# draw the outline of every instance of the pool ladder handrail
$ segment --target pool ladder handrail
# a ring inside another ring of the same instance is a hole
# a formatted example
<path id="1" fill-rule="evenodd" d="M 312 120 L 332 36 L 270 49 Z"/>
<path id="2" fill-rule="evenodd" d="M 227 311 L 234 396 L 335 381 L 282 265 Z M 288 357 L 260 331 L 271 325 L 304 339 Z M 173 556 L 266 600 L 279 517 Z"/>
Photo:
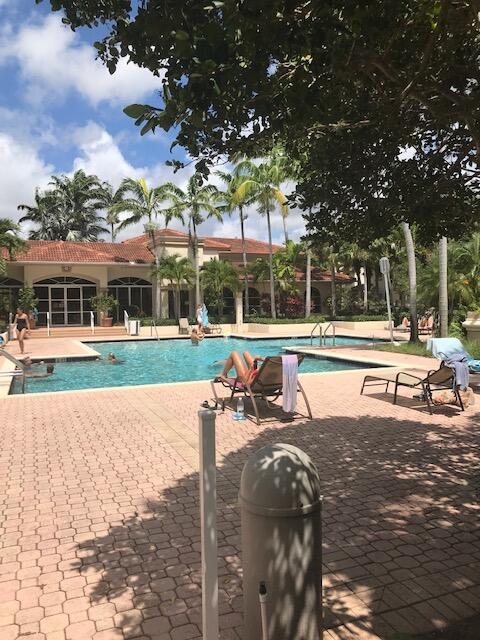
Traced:
<path id="1" fill-rule="evenodd" d="M 90 312 L 90 322 L 91 332 L 93 336 L 95 333 L 95 318 L 94 313 L 91 309 Z"/>
<path id="2" fill-rule="evenodd" d="M 335 326 L 331 321 L 324 330 L 323 333 L 323 338 L 324 346 L 326 346 L 326 344 L 327 332 L 329 328 L 333 328 L 332 329 L 333 347 L 336 343 Z"/>
<path id="3" fill-rule="evenodd" d="M 127 333 L 128 335 L 129 331 L 129 315 L 127 311 L 125 309 L 124 311 L 124 326 Z"/>
<path id="4" fill-rule="evenodd" d="M 316 328 L 319 327 L 319 345 L 320 347 L 322 343 L 323 333 L 321 324 L 321 320 L 315 324 L 315 325 L 312 330 L 310 336 L 310 341 L 311 347 L 313 344 L 313 339 Z"/>
<path id="5" fill-rule="evenodd" d="M 159 341 L 160 340 L 156 323 L 154 319 L 152 319 L 151 324 L 151 336 L 153 336 L 153 329 L 155 329 L 155 333 L 157 341 Z"/>

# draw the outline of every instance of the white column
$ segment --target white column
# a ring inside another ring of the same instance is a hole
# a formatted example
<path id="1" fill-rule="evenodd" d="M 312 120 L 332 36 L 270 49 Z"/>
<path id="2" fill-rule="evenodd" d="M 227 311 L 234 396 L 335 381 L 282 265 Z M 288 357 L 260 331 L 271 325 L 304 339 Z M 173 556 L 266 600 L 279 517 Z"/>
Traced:
<path id="1" fill-rule="evenodd" d="M 235 314 L 237 329 L 239 332 L 243 326 L 243 299 L 242 292 L 237 292 L 235 295 Z"/>
<path id="2" fill-rule="evenodd" d="M 208 410 L 202 410 L 198 412 L 199 418 L 200 488 L 201 534 L 202 601 L 202 628 L 203 640 L 218 640 L 219 631 L 218 614 L 218 579 L 217 556 L 216 490 L 215 424 L 215 412 Z"/>

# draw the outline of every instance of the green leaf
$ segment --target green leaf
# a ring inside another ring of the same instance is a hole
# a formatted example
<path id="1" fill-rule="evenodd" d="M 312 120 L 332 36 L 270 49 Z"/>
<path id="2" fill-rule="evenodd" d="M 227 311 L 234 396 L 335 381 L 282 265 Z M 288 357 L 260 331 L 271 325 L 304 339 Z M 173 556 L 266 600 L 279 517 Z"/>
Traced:
<path id="1" fill-rule="evenodd" d="M 155 118 L 151 117 L 148 121 L 142 128 L 140 132 L 142 136 L 144 135 L 155 127 L 157 123 Z"/>
<path id="2" fill-rule="evenodd" d="M 131 104 L 124 108 L 123 111 L 126 115 L 132 118 L 138 119 L 145 115 L 146 105 L 136 104 Z"/>

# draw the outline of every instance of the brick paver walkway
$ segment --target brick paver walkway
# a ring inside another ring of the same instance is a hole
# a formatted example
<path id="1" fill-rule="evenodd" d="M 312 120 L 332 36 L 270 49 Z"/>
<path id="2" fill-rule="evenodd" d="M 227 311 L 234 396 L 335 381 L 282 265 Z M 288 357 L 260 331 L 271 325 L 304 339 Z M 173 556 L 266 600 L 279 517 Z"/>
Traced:
<path id="1" fill-rule="evenodd" d="M 200 401 L 210 396 L 207 384 L 198 384 L 16 397 L 0 400 L 0 483 L 2 487 L 0 521 L 0 640 L 114 640 L 128 638 L 183 640 L 200 638 L 200 602 L 197 411 Z M 326 625 L 325 640 L 356 638 L 391 638 L 394 632 L 420 632 L 445 625 L 480 611 L 479 467 L 480 403 L 461 415 L 455 408 L 439 408 L 432 417 L 409 402 L 394 408 L 386 396 L 359 397 L 360 373 L 303 376 L 316 420 L 284 424 L 234 423 L 229 412 L 218 419 L 220 620 L 222 640 L 241 638 L 242 611 L 238 513 L 236 500 L 241 470 L 250 452 L 269 442 L 291 442 L 307 451 L 318 466 L 324 487 L 324 576 Z"/>

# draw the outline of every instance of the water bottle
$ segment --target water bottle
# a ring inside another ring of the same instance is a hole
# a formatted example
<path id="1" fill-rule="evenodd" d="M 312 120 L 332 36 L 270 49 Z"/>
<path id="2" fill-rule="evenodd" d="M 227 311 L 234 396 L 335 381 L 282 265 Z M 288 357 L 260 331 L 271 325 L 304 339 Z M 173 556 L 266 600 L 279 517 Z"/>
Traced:
<path id="1" fill-rule="evenodd" d="M 234 415 L 234 419 L 237 420 L 245 420 L 244 407 L 244 401 L 242 397 L 240 397 L 237 402 L 237 410 L 235 414 Z"/>

